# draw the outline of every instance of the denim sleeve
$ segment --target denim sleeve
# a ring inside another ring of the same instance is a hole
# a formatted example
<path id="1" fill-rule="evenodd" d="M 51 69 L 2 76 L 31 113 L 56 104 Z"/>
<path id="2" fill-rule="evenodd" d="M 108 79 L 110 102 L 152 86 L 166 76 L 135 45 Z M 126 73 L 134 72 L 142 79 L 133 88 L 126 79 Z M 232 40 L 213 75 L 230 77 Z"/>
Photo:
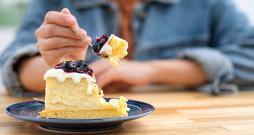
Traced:
<path id="1" fill-rule="evenodd" d="M 211 0 L 212 9 L 211 12 L 211 41 L 210 48 L 201 48 L 190 50 L 184 50 L 180 53 L 180 57 L 189 58 L 194 60 L 199 63 L 203 68 L 207 75 L 211 83 L 207 85 L 201 86 L 202 90 L 208 91 L 217 94 L 234 93 L 239 89 L 235 86 L 238 85 L 242 90 L 244 87 L 253 86 L 254 78 L 254 38 L 254 30 L 249 23 L 247 18 L 240 12 L 237 9 L 234 4 L 231 0 Z M 232 83 L 237 85 L 227 85 L 228 83 Z"/>
<path id="2" fill-rule="evenodd" d="M 218 1 L 214 3 L 213 22 L 212 26 L 214 29 L 213 33 L 214 37 L 213 40 L 214 47 L 220 51 L 228 57 L 234 66 L 234 78 L 231 82 L 238 85 L 241 89 L 245 89 L 244 87 L 252 86 L 253 90 L 254 74 L 254 28 L 250 24 L 248 19 L 240 12 L 237 9 L 231 0 L 223 0 L 223 4 L 219 4 L 220 0 L 216 0 Z"/>
<path id="3" fill-rule="evenodd" d="M 201 65 L 209 81 L 213 81 L 215 78 L 220 76 L 228 72 L 233 73 L 233 66 L 231 62 L 225 55 L 218 51 L 214 49 L 210 48 L 197 48 L 193 49 L 186 49 L 182 51 L 179 53 L 179 57 L 182 58 L 193 60 Z"/>
<path id="4" fill-rule="evenodd" d="M 16 35 L 14 42 L 12 42 L 2 54 L 0 58 L 2 74 L 3 82 L 9 94 L 13 96 L 29 96 L 40 95 L 43 93 L 37 93 L 31 92 L 23 88 L 21 84 L 17 73 L 14 69 L 14 65 L 23 57 L 31 57 L 39 54 L 38 49 L 37 51 L 36 44 L 37 40 L 34 33 L 37 28 L 43 23 L 45 14 L 49 10 L 47 5 L 47 1 L 45 0 L 32 0 L 28 7 L 27 12 L 22 21 L 22 22 L 21 26 Z"/>
<path id="5" fill-rule="evenodd" d="M 234 75 L 234 68 L 230 59 L 218 50 L 211 48 L 206 47 L 208 48 L 203 47 L 205 48 L 195 48 L 185 49 L 179 52 L 178 56 L 180 58 L 192 60 L 196 62 L 201 66 L 205 73 L 208 79 L 209 83 L 206 84 L 198 87 L 195 89 L 211 94 L 218 94 L 216 95 L 229 94 L 234 93 L 238 91 L 238 88 L 234 85 L 230 84 L 226 84 L 233 79 Z"/>

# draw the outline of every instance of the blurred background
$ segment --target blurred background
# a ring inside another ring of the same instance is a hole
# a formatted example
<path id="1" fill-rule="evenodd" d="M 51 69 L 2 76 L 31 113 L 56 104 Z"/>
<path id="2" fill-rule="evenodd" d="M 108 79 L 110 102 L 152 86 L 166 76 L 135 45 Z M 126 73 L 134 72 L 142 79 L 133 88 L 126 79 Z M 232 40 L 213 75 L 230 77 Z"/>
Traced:
<path id="1" fill-rule="evenodd" d="M 8 46 L 15 37 L 15 33 L 19 26 L 22 19 L 22 17 L 26 10 L 26 8 L 30 0 L 0 0 L 0 41 L 1 39 L 0 46 L 0 54 L 3 52 L 6 47 L 7 46 Z M 246 15 L 252 25 L 254 26 L 254 7 L 253 9 L 254 4 L 254 0 L 233 0 L 235 3 L 238 9 Z M 0 73 L 0 90 L 4 90 L 3 87 L 1 75 L 1 71 Z M 6 91 L 0 91 L 0 93 L 4 93 Z"/>

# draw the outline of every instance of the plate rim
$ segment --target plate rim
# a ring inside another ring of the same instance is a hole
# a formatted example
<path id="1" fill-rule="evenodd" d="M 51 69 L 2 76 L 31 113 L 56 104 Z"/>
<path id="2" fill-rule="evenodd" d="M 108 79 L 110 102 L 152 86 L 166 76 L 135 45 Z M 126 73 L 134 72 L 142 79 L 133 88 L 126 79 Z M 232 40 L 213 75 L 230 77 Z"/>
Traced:
<path id="1" fill-rule="evenodd" d="M 140 101 L 134 100 L 129 100 L 128 98 L 128 101 L 141 103 L 151 107 L 151 108 L 152 109 L 147 112 L 131 116 L 117 117 L 112 118 L 108 118 L 90 119 L 42 119 L 35 117 L 22 116 L 20 115 L 14 114 L 9 111 L 10 107 L 14 106 L 14 105 L 31 102 L 38 102 L 36 101 L 28 101 L 16 103 L 8 106 L 5 110 L 5 112 L 10 116 L 19 119 L 32 122 L 38 123 L 52 123 L 73 124 L 84 124 L 101 123 L 114 122 L 123 121 L 127 121 L 139 118 L 145 116 L 154 112 L 155 111 L 155 107 L 152 105 L 148 103 Z M 106 99 L 118 99 L 116 98 L 103 98 Z"/>

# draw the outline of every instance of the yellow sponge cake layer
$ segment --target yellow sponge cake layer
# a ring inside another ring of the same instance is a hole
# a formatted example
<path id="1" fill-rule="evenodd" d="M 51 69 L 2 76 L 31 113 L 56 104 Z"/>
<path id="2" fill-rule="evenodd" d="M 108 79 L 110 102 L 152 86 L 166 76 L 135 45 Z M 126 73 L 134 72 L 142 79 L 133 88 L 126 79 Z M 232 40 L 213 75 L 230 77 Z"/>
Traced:
<path id="1" fill-rule="evenodd" d="M 45 108 L 51 110 L 69 110 L 67 109 L 76 110 L 87 109 L 88 107 L 91 111 L 92 110 L 100 109 L 100 102 L 95 102 L 101 99 L 103 99 L 99 94 L 98 88 L 93 84 L 92 87 L 92 93 L 91 95 L 87 95 L 87 89 L 88 85 L 86 79 L 82 78 L 79 84 L 75 84 L 72 79 L 68 78 L 62 83 L 59 83 L 57 79 L 55 78 L 48 78 L 47 77 L 46 82 L 47 80 L 46 87 Z M 96 95 L 98 96 L 93 96 Z"/>
<path id="2" fill-rule="evenodd" d="M 118 64 L 117 61 L 118 63 L 119 59 L 124 57 L 129 53 L 127 52 L 128 46 L 128 42 L 118 37 L 113 35 L 113 37 L 109 42 L 108 44 L 112 47 L 112 56 L 111 54 L 107 60 L 114 66 Z"/>

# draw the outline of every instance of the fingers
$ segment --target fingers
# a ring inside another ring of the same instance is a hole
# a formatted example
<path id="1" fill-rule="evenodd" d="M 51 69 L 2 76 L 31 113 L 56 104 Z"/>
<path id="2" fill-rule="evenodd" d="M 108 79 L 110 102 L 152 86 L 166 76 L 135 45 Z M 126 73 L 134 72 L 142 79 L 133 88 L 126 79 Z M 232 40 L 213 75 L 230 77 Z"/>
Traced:
<path id="1" fill-rule="evenodd" d="M 90 64 L 89 67 L 93 69 L 95 77 L 99 76 L 101 73 L 110 68 L 116 68 L 111 65 L 110 64 L 109 62 L 102 59 L 99 60 L 98 60 Z"/>
<path id="2" fill-rule="evenodd" d="M 61 26 L 54 24 L 48 24 L 41 26 L 35 33 L 36 37 L 44 38 L 57 37 L 63 37 L 77 39 L 82 39 L 81 37 L 72 30 L 70 28 Z M 80 33 L 81 34 L 85 37 L 87 36 L 87 32 L 86 31 L 82 29 L 78 29 L 78 30 Z"/>
<path id="3" fill-rule="evenodd" d="M 114 73 L 114 70 L 107 70 L 105 71 L 96 78 L 96 81 L 99 87 L 100 86 L 102 88 L 108 84 L 117 80 L 120 80 L 118 75 Z"/>
<path id="4" fill-rule="evenodd" d="M 60 62 L 65 58 L 70 58 L 73 60 L 83 59 L 85 58 L 86 50 L 88 47 L 88 43 L 72 30 L 69 28 L 70 26 L 76 28 L 79 32 L 81 34 L 91 43 L 91 39 L 87 34 L 85 30 L 79 28 L 76 18 L 72 15 L 68 9 L 64 9 L 60 12 L 52 11 L 48 12 L 45 16 L 44 23 L 35 32 L 36 38 L 37 36 L 38 41 L 36 46 L 43 58 L 50 67 L 54 67 L 54 65 Z"/>
<path id="5" fill-rule="evenodd" d="M 83 52 L 88 48 L 84 47 L 62 47 L 64 48 L 59 48 L 48 51 L 40 51 L 41 54 L 43 58 L 46 62 L 51 68 L 55 66 L 55 64 L 59 63 L 59 62 L 63 61 L 63 59 L 64 57 L 69 55 L 71 54 L 75 54 Z"/>
<path id="6" fill-rule="evenodd" d="M 151 82 L 150 81 L 149 79 L 151 74 L 150 73 L 152 70 L 146 67 L 148 66 L 144 64 L 146 63 L 138 62 L 137 62 L 126 60 L 121 60 L 121 63 L 120 61 L 117 67 L 108 66 L 110 67 L 108 67 L 104 66 L 104 63 L 99 61 L 92 64 L 93 68 L 102 68 L 102 70 L 98 69 L 99 70 L 94 70 L 94 74 L 95 73 L 99 71 L 100 73 L 95 75 L 97 82 L 98 86 L 103 87 L 113 82 L 123 82 L 130 85 L 145 85 Z"/>
<path id="7" fill-rule="evenodd" d="M 59 37 L 51 37 L 53 38 L 44 39 L 40 39 L 40 42 L 36 43 L 38 44 L 36 45 L 38 50 L 44 51 L 48 51 L 54 49 L 65 47 L 86 47 L 86 48 L 88 47 L 88 43 L 84 40 L 79 40 L 67 38 Z M 91 38 L 89 37 L 86 38 L 89 40 L 91 40 Z"/>
<path id="8" fill-rule="evenodd" d="M 64 48 L 60 48 L 48 51 L 48 53 L 52 53 L 52 56 L 54 54 L 56 56 L 62 57 L 68 55 L 76 53 L 81 52 L 87 49 L 86 47 L 62 47 Z"/>
<path id="9" fill-rule="evenodd" d="M 69 9 L 65 8 L 63 9 L 62 9 L 61 13 L 67 14 L 71 15 L 71 11 L 70 13 Z"/>
<path id="10" fill-rule="evenodd" d="M 66 14 L 59 12 L 55 11 L 51 11 L 49 12 L 45 15 L 44 24 L 55 24 L 63 26 L 74 26 L 77 22 L 76 18 L 74 16 L 67 14 Z"/>
<path id="11" fill-rule="evenodd" d="M 64 60 L 66 60 L 66 59 L 71 61 L 82 60 L 84 61 L 85 59 L 85 55 L 87 50 L 84 51 L 80 53 L 75 52 L 75 55 L 71 55 L 65 56 Z"/>
<path id="12" fill-rule="evenodd" d="M 65 8 L 60 12 L 66 14 L 71 15 L 71 11 L 70 13 L 69 9 Z M 79 26 L 77 22 L 73 27 L 77 29 L 79 28 Z"/>

